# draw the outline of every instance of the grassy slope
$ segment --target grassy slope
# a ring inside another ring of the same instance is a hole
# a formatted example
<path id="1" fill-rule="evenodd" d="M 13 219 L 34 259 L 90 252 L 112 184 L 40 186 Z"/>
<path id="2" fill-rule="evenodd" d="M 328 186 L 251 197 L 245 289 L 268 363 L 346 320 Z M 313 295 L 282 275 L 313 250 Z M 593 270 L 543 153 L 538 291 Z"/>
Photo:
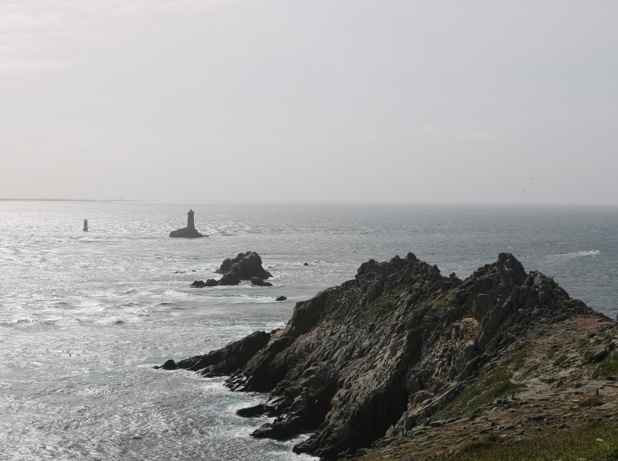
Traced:
<path id="1" fill-rule="evenodd" d="M 593 423 L 584 426 L 550 435 L 524 440 L 507 442 L 495 434 L 487 435 L 476 441 L 468 444 L 453 453 L 437 454 L 430 451 L 424 452 L 417 452 L 407 444 L 392 448 L 388 453 L 376 450 L 363 457 L 363 461 L 394 460 L 410 461 L 423 460 L 447 461 L 618 461 L 618 424 L 614 423 L 601 424 Z"/>

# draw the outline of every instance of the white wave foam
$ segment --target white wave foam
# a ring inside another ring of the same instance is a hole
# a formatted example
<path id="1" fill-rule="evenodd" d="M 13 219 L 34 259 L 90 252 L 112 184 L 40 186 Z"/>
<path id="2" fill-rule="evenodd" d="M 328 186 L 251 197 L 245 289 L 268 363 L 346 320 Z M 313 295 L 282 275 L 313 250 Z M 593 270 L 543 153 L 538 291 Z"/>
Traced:
<path id="1" fill-rule="evenodd" d="M 234 294 L 229 296 L 225 294 L 217 295 L 210 295 L 197 293 L 197 296 L 200 301 L 210 302 L 218 304 L 269 304 L 274 303 L 277 296 L 276 294 L 269 296 L 260 296 L 240 295 Z"/>
<path id="2" fill-rule="evenodd" d="M 568 253 L 549 255 L 549 257 L 558 258 L 575 258 L 591 256 L 597 256 L 601 253 L 600 252 L 599 250 L 583 250 L 585 251 L 580 251 Z"/>
<path id="3" fill-rule="evenodd" d="M 596 256 L 600 254 L 600 251 L 598 250 L 592 250 L 588 251 L 581 251 L 576 253 L 577 256 Z"/>

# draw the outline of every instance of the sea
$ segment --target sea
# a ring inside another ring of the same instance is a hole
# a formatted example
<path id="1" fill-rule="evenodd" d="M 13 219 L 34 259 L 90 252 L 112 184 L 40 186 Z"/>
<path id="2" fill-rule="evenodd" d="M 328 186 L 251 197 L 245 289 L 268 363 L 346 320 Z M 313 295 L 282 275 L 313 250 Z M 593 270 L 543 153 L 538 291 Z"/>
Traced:
<path id="1" fill-rule="evenodd" d="M 284 442 L 251 438 L 250 433 L 269 418 L 238 418 L 236 410 L 262 401 L 265 395 L 229 392 L 222 378 L 206 379 L 192 372 L 155 370 L 153 366 L 217 349 L 252 332 L 284 327 L 298 301 L 309 299 L 322 290 L 353 278 L 360 264 L 370 259 L 386 260 L 412 252 L 421 259 L 438 266 L 445 276 L 453 272 L 463 279 L 479 267 L 495 261 L 501 252 L 512 252 L 528 270 L 538 270 L 552 277 L 573 297 L 614 319 L 618 313 L 618 206 L 425 205 L 345 204 L 255 205 L 144 202 L 0 201 L 0 460 L 310 460 L 316 458 L 292 453 L 292 446 L 308 435 Z M 272 276 L 273 287 L 254 287 L 247 283 L 231 287 L 191 288 L 192 281 L 218 277 L 215 272 L 224 259 L 249 251 L 258 252 Z M 194 210 L 197 229 L 210 237 L 200 239 L 169 239 L 169 231 L 185 226 L 189 208 Z M 89 221 L 89 232 L 82 231 L 84 218 Z M 276 302 L 277 296 L 286 296 L 288 301 Z"/>

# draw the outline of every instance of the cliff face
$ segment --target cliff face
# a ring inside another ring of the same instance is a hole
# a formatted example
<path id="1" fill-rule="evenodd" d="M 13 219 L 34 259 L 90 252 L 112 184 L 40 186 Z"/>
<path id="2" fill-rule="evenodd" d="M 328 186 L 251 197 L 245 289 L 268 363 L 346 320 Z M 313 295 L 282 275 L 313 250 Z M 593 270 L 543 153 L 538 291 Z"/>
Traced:
<path id="1" fill-rule="evenodd" d="M 309 438 L 295 447 L 297 452 L 306 452 L 328 459 L 334 459 L 376 442 L 380 444 L 403 437 L 416 427 L 427 423 L 433 416 L 446 409 L 485 371 L 494 367 L 506 350 L 532 330 L 582 316 L 609 321 L 577 300 L 573 299 L 550 278 L 536 272 L 528 273 L 511 254 L 500 254 L 497 262 L 483 267 L 463 281 L 453 275 L 444 278 L 437 269 L 409 254 L 404 258 L 395 257 L 389 262 L 378 263 L 372 260 L 360 266 L 355 279 L 320 293 L 310 300 L 298 303 L 286 328 L 269 333 L 257 332 L 220 350 L 165 366 L 170 369 L 185 368 L 201 372 L 207 376 L 230 375 L 228 383 L 232 389 L 271 393 L 265 404 L 246 410 L 246 415 L 266 413 L 277 418 L 254 432 L 255 437 L 287 438 L 303 432 L 314 431 Z M 504 393 L 516 388 L 508 378 L 501 386 Z"/>

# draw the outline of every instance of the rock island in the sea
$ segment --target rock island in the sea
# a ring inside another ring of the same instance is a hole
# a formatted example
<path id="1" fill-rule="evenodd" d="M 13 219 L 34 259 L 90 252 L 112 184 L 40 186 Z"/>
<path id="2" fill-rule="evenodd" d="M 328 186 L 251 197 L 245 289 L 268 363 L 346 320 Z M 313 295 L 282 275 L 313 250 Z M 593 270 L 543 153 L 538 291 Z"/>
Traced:
<path id="1" fill-rule="evenodd" d="M 197 231 L 195 227 L 194 220 L 194 210 L 190 209 L 188 213 L 187 227 L 183 228 L 172 231 L 169 236 L 175 238 L 200 238 L 205 236 Z"/>

